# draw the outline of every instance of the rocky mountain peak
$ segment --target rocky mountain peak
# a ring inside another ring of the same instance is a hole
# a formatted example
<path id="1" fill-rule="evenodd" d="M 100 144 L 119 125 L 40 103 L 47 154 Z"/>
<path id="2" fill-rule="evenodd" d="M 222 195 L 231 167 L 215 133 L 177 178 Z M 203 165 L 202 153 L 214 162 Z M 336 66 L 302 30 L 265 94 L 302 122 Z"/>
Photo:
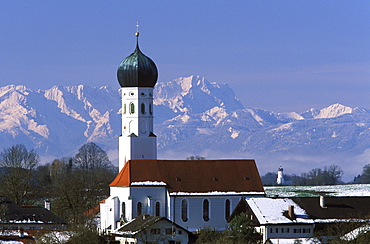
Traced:
<path id="1" fill-rule="evenodd" d="M 344 114 L 348 114 L 353 112 L 353 108 L 342 105 L 343 104 L 336 103 L 320 110 L 319 114 L 314 117 L 317 118 L 334 118 L 340 116 Z"/>

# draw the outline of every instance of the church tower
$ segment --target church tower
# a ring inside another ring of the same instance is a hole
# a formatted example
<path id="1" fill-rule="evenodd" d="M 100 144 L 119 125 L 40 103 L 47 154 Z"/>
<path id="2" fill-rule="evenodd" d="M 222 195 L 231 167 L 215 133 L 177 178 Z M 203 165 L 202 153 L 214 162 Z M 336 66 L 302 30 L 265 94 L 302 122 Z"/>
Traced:
<path id="1" fill-rule="evenodd" d="M 283 168 L 280 166 L 278 170 L 277 177 L 277 184 L 280 185 L 284 185 L 284 179 L 283 172 Z"/>
<path id="2" fill-rule="evenodd" d="M 148 57 L 143 54 L 140 49 L 138 43 L 139 33 L 136 32 L 137 41 L 136 48 L 132 54 L 123 60 L 119 66 L 117 73 L 118 80 L 121 87 L 122 103 L 122 134 L 119 138 L 119 168 L 120 172 L 128 160 L 137 159 L 157 159 L 156 137 L 153 131 L 153 90 L 158 78 L 158 72 L 155 63 Z"/>

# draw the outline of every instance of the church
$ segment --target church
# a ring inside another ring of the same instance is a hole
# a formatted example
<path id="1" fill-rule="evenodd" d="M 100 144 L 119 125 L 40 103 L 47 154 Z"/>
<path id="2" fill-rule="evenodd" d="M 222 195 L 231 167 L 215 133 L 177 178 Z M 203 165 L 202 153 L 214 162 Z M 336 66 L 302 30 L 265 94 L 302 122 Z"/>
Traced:
<path id="1" fill-rule="evenodd" d="M 153 129 L 153 90 L 157 82 L 158 72 L 155 63 L 148 57 L 142 53 L 139 47 L 139 33 L 136 31 L 136 47 L 133 53 L 122 61 L 117 72 L 118 81 L 121 87 L 122 99 L 122 134 L 119 138 L 119 173 L 110 185 L 110 196 L 100 203 L 100 227 L 102 232 L 107 233 L 113 232 L 126 223 L 130 222 L 141 216 L 156 216 L 165 218 L 190 232 L 194 232 L 206 226 L 221 230 L 226 229 L 228 219 L 242 197 L 261 197 L 265 195 L 256 164 L 254 160 L 231 159 L 227 160 L 167 160 L 157 159 L 157 138 Z"/>

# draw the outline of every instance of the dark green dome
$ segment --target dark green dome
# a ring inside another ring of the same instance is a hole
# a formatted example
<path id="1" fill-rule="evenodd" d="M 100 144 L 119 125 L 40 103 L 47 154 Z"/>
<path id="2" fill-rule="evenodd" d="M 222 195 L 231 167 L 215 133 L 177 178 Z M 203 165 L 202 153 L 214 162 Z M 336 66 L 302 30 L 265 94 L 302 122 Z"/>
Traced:
<path id="1" fill-rule="evenodd" d="M 143 54 L 139 48 L 138 41 L 134 52 L 129 56 L 122 61 L 118 68 L 117 75 L 118 80 L 121 87 L 154 87 L 157 81 L 158 75 L 157 67 L 153 61 L 148 57 Z"/>

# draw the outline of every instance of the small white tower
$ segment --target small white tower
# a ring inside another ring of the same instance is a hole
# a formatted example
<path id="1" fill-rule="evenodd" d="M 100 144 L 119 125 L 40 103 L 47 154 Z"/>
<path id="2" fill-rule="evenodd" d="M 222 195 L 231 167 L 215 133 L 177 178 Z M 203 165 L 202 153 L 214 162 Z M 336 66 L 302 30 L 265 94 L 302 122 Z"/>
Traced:
<path id="1" fill-rule="evenodd" d="M 276 181 L 278 185 L 283 185 L 284 183 L 283 168 L 280 166 L 278 169 L 277 177 L 277 181 Z"/>
<path id="2" fill-rule="evenodd" d="M 157 81 L 158 73 L 155 63 L 148 57 L 143 54 L 139 48 L 138 41 L 139 33 L 136 31 L 137 42 L 135 51 L 121 62 L 117 72 L 117 77 L 121 87 L 122 99 L 122 134 L 119 139 L 119 170 L 121 171 L 127 161 L 133 159 L 157 159 L 156 137 L 153 131 L 153 90 Z"/>

